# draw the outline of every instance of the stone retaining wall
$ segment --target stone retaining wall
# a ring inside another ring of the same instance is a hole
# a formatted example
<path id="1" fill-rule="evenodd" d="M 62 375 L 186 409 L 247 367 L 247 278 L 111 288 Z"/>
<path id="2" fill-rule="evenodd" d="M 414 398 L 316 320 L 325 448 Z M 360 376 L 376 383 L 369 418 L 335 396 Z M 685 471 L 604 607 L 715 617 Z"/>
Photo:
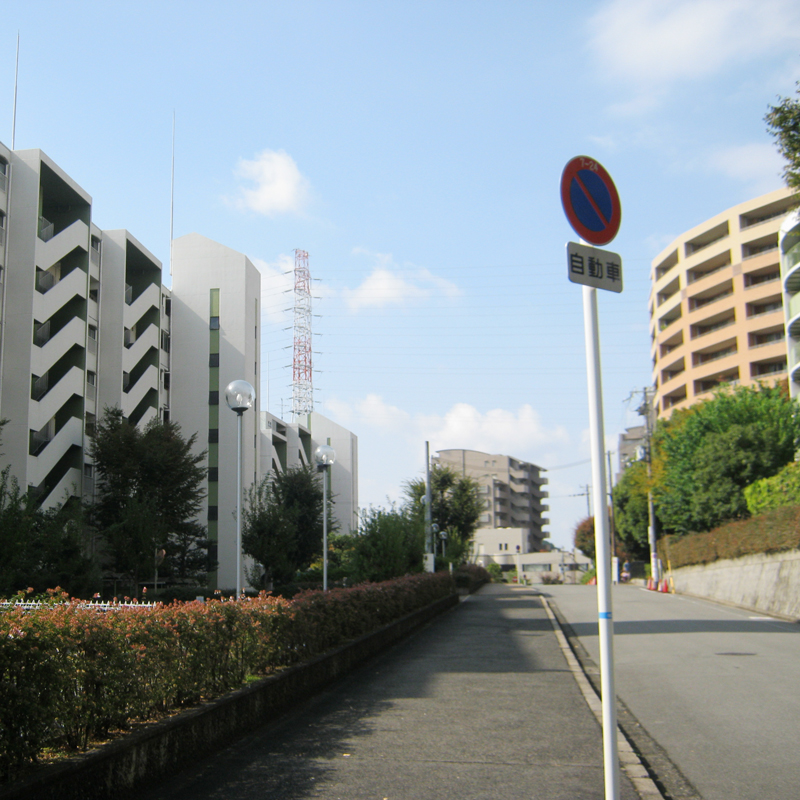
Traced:
<path id="1" fill-rule="evenodd" d="M 133 795 L 134 791 L 228 744 L 239 736 L 263 725 L 283 710 L 318 691 L 459 602 L 458 595 L 454 594 L 365 636 L 310 661 L 285 670 L 218 699 L 159 722 L 143 726 L 119 739 L 93 751 L 54 765 L 43 766 L 31 776 L 0 788 L 0 800 L 116 800 Z"/>
<path id="2" fill-rule="evenodd" d="M 710 564 L 684 567 L 673 571 L 672 575 L 676 591 L 742 607 L 748 609 L 800 621 L 800 551 L 796 550 L 784 553 L 752 555 L 733 560 L 721 560 Z"/>

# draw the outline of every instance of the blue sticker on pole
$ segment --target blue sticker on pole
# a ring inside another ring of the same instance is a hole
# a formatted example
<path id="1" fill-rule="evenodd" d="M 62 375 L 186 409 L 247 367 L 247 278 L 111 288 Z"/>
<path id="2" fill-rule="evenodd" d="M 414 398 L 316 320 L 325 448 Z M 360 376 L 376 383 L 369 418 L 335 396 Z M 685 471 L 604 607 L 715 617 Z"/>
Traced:
<path id="1" fill-rule="evenodd" d="M 599 619 L 605 619 L 609 620 L 612 619 L 612 612 L 599 612 Z"/>
<path id="2" fill-rule="evenodd" d="M 567 218 L 573 228 L 584 241 L 596 246 L 602 246 L 612 241 L 618 233 L 621 221 L 621 205 L 615 184 L 603 166 L 595 160 L 585 156 L 578 156 L 569 161 L 562 172 L 561 185 L 561 200 Z"/>

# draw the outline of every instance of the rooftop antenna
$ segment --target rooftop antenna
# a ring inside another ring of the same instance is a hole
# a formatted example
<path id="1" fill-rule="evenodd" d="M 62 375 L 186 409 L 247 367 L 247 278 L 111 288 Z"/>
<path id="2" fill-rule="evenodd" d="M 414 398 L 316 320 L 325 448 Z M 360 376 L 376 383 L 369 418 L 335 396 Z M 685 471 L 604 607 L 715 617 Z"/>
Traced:
<path id="1" fill-rule="evenodd" d="M 170 211 L 169 254 L 169 274 L 171 279 L 173 272 L 173 236 L 174 214 L 174 184 L 175 162 L 175 112 L 173 109 L 172 140 L 171 184 Z"/>
<path id="2" fill-rule="evenodd" d="M 17 40 L 15 74 L 14 95 L 13 105 L 12 122 L 11 149 L 15 150 L 15 136 L 16 120 L 17 98 L 18 76 L 19 52 L 20 35 L 18 30 Z"/>

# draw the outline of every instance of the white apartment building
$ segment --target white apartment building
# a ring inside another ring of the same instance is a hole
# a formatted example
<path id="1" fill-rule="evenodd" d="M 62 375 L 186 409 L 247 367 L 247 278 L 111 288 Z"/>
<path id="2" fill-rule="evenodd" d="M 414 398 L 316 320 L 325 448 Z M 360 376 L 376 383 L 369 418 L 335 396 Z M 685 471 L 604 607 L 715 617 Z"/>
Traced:
<path id="1" fill-rule="evenodd" d="M 793 399 L 800 395 L 800 211 L 795 211 L 786 217 L 779 231 L 779 247 L 784 296 L 784 304 L 787 338 L 787 357 L 790 393 Z"/>
<path id="2" fill-rule="evenodd" d="M 197 431 L 196 451 L 207 451 L 206 462 L 208 473 L 205 517 L 199 520 L 208 528 L 211 561 L 218 561 L 218 570 L 209 577 L 213 588 L 236 587 L 236 533 L 238 426 L 237 414 L 229 409 L 225 400 L 225 389 L 233 380 L 243 380 L 259 388 L 260 342 L 260 273 L 246 256 L 195 233 L 174 240 L 172 252 L 173 270 L 172 317 L 174 324 L 172 338 L 173 371 L 170 377 L 172 400 L 171 418 L 180 425 L 185 436 Z M 242 415 L 242 485 L 245 496 L 250 485 L 259 480 L 259 399 L 257 391 L 255 407 Z M 243 572 L 241 585 L 247 585 Z"/>
<path id="3" fill-rule="evenodd" d="M 85 443 L 97 416 L 106 405 L 119 405 L 130 420 L 144 424 L 169 402 L 158 381 L 159 366 L 168 363 L 168 318 L 162 311 L 161 264 L 126 231 L 102 232 L 92 222 L 92 198 L 40 150 L 11 151 L 0 144 L 0 210 L 2 286 L 2 327 L 0 331 L 0 415 L 9 420 L 3 433 L 3 453 L 0 466 L 11 465 L 12 474 L 46 508 L 62 503 L 70 496 L 92 495 L 94 470 Z"/>
<path id="4" fill-rule="evenodd" d="M 162 285 L 162 264 L 126 230 L 102 231 L 92 223 L 92 198 L 41 150 L 11 151 L 0 143 L 0 416 L 10 420 L 3 431 L 1 469 L 10 464 L 12 475 L 48 509 L 72 497 L 91 499 L 95 486 L 89 442 L 95 423 L 106 407 L 119 407 L 130 422 L 142 426 L 156 417 L 177 422 L 186 438 L 196 433 L 197 452 L 207 450 L 207 494 L 201 520 L 207 528 L 218 570 L 210 575 L 209 588 L 235 588 L 237 418 L 225 403 L 225 386 L 238 378 L 260 387 L 261 274 L 244 255 L 195 233 L 173 241 L 173 290 Z M 271 470 L 312 463 L 315 446 L 330 442 L 338 456 L 329 478 L 341 530 L 348 532 L 357 516 L 357 437 L 319 414 L 310 414 L 306 425 L 288 424 L 260 411 L 257 406 L 243 415 L 242 473 L 244 490 Z"/>

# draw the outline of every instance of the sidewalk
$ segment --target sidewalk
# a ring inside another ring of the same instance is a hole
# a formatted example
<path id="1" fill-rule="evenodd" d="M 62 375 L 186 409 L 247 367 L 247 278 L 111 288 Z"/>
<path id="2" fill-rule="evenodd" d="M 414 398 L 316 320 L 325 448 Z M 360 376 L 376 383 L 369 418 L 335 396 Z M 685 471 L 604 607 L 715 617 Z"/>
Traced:
<path id="1" fill-rule="evenodd" d="M 195 768 L 150 791 L 137 793 L 138 800 L 219 800 L 226 798 L 381 800 L 495 800 L 500 797 L 546 800 L 604 800 L 601 730 L 565 659 L 542 602 L 531 589 L 489 585 L 420 631 L 316 697 Z M 638 800 L 639 795 L 623 772 L 620 779 L 620 800 Z"/>

